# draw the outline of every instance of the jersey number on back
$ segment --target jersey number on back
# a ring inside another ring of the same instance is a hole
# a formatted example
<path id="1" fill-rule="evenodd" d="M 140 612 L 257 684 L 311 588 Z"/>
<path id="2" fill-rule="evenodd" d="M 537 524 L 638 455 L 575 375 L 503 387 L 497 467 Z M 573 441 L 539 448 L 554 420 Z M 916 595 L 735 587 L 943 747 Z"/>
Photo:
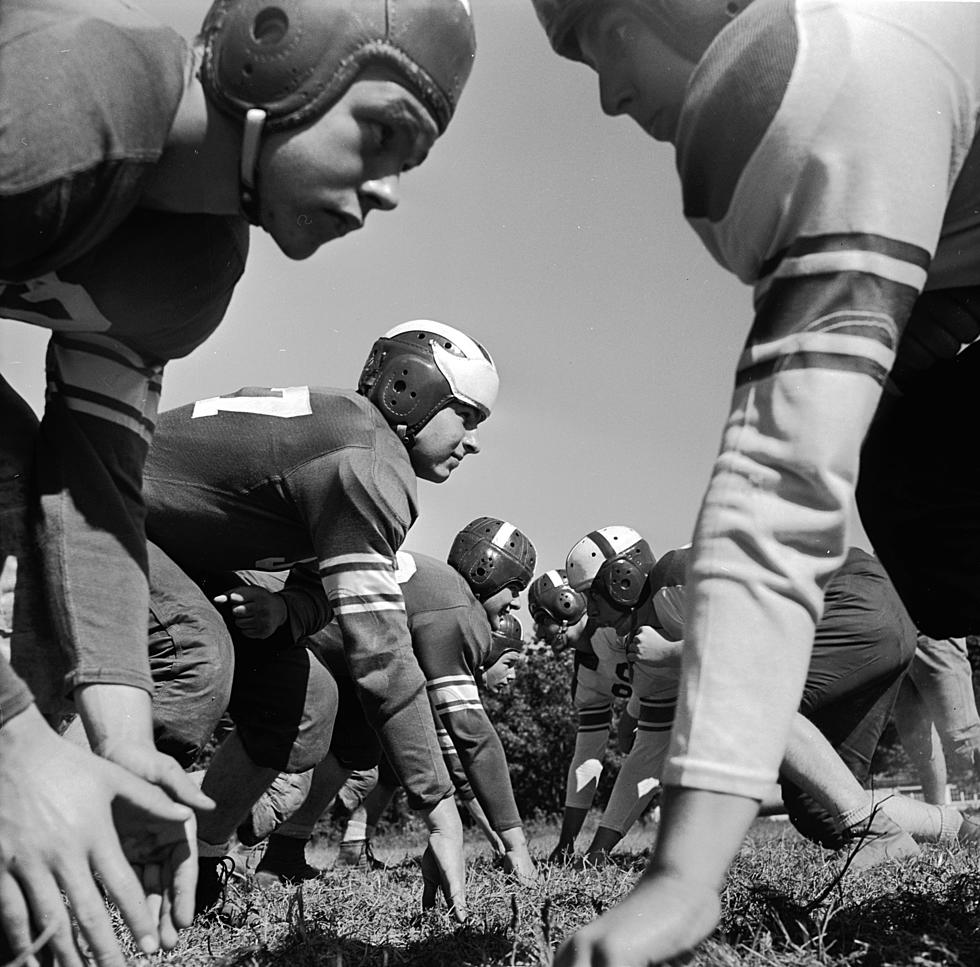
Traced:
<path id="1" fill-rule="evenodd" d="M 221 411 L 287 418 L 312 414 L 308 385 L 299 387 L 273 388 L 268 396 L 235 396 L 215 397 L 195 402 L 192 418 L 215 416 Z"/>

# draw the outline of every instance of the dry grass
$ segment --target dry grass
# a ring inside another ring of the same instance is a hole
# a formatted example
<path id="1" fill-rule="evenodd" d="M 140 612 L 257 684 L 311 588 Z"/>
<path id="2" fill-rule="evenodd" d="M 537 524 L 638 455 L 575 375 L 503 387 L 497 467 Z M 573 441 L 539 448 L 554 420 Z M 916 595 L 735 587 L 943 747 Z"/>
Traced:
<path id="1" fill-rule="evenodd" d="M 375 852 L 390 865 L 375 873 L 332 868 L 334 844 L 325 843 L 309 857 L 326 872 L 300 889 L 257 890 L 246 880 L 231 887 L 222 914 L 197 921 L 174 953 L 130 960 L 133 966 L 172 962 L 190 967 L 357 967 L 508 965 L 546 965 L 562 939 L 623 896 L 642 870 L 653 827 L 632 835 L 612 864 L 602 869 L 578 870 L 541 864 L 541 883 L 523 887 L 504 875 L 474 841 L 468 879 L 469 923 L 458 928 L 443 911 L 423 915 L 419 909 L 421 879 L 415 859 L 422 841 L 418 832 L 379 838 Z M 840 859 L 804 841 L 781 822 L 758 822 L 732 871 L 724 899 L 725 912 L 720 928 L 689 962 L 704 967 L 803 967 L 810 964 L 837 967 L 975 967 L 980 964 L 980 856 L 967 850 L 926 847 L 921 858 L 839 880 Z M 556 838 L 553 828 L 532 829 L 532 854 L 542 861 Z"/>

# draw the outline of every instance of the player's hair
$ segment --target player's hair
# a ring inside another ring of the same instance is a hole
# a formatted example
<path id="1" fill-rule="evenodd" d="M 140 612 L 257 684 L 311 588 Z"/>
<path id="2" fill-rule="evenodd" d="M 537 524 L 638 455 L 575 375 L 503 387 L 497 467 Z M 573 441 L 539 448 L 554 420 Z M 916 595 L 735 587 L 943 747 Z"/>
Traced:
<path id="1" fill-rule="evenodd" d="M 659 37 L 671 47 L 693 60 L 697 60 L 718 33 L 753 0 L 615 0 L 617 4 L 629 3 L 643 17 L 650 20 Z M 575 29 L 587 14 L 600 12 L 605 5 L 604 0 L 532 0 L 533 6 L 554 50 L 563 57 L 582 62 L 583 56 Z"/>

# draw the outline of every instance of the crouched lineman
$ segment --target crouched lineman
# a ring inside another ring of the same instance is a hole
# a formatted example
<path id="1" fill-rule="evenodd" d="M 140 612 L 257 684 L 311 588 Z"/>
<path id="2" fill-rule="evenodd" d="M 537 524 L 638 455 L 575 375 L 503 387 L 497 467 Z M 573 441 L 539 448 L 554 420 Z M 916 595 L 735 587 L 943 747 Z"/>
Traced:
<path id="1" fill-rule="evenodd" d="M 337 807 L 347 814 L 336 861 L 337 865 L 367 869 L 384 868 L 385 864 L 375 858 L 372 847 L 372 838 L 377 825 L 400 787 L 387 762 L 383 758 L 378 767 L 352 773 L 337 795 Z M 496 629 L 492 631 L 490 652 L 480 671 L 479 690 L 499 697 L 515 683 L 525 643 L 523 626 L 517 616 L 507 613 L 499 618 Z M 452 744 L 451 735 L 437 723 L 437 729 L 444 740 L 443 751 L 457 791 L 457 798 L 465 804 L 475 823 L 487 839 L 496 857 L 507 871 L 526 879 L 529 874 L 515 860 L 517 851 L 509 849 L 492 825 L 465 775 L 460 757 Z M 256 879 L 262 884 L 261 873 Z"/>
<path id="2" fill-rule="evenodd" d="M 629 663 L 624 642 L 613 627 L 598 624 L 593 618 L 590 605 L 588 614 L 566 635 L 575 646 L 572 695 L 577 721 L 576 742 L 567 772 L 563 820 L 558 842 L 549 857 L 553 863 L 571 859 L 576 838 L 584 822 L 597 790 L 612 717 L 614 699 L 631 699 L 636 686 L 648 692 L 644 678 Z M 607 574 L 613 595 L 621 602 L 636 600 L 656 559 L 650 545 L 635 529 L 620 525 L 609 525 L 590 532 L 575 544 L 567 555 L 565 571 L 570 591 L 590 604 L 594 581 Z M 632 814 L 633 805 L 657 785 L 648 781 L 622 812 L 620 825 L 631 824 L 639 814 L 640 807 Z M 629 773 L 621 769 L 624 782 Z"/>
<path id="3" fill-rule="evenodd" d="M 490 413 L 499 387 L 496 367 L 484 347 L 457 329 L 433 321 L 414 321 L 395 327 L 375 342 L 360 376 L 357 392 L 302 386 L 280 389 L 249 388 L 163 413 L 144 477 L 151 554 L 151 660 L 158 683 L 154 699 L 156 741 L 188 762 L 207 740 L 224 709 L 232 669 L 229 711 L 236 725 L 212 758 L 202 785 L 217 807 L 199 820 L 199 910 L 218 899 L 220 859 L 228 840 L 258 797 L 280 772 L 309 770 L 327 754 L 338 693 L 333 679 L 298 641 L 281 596 L 271 596 L 277 610 L 262 610 L 270 595 L 232 603 L 234 662 L 223 622 L 208 599 L 241 584 L 235 570 L 282 570 L 301 562 L 309 562 L 316 581 L 291 591 L 297 610 L 320 610 L 306 627 L 321 627 L 331 615 L 340 632 L 344 654 L 366 717 L 405 787 L 411 807 L 423 815 L 430 832 L 426 863 L 435 869 L 457 918 L 465 917 L 460 822 L 426 696 L 425 679 L 414 657 L 394 555 L 416 517 L 416 477 L 441 484 L 468 455 L 479 452 L 478 426 Z"/>
<path id="4" fill-rule="evenodd" d="M 872 758 L 895 703 L 896 697 L 915 647 L 915 629 L 879 562 L 871 554 L 851 547 L 843 565 L 826 586 L 824 615 L 817 627 L 803 696 L 780 773 L 781 798 L 795 827 L 808 838 L 830 849 L 857 847 L 849 859 L 849 869 L 856 870 L 919 853 L 915 841 L 975 843 L 979 829 L 951 806 L 937 806 L 893 794 L 877 802 L 862 785 L 869 777 Z M 672 726 L 680 673 L 689 547 L 667 552 L 650 572 L 646 587 L 630 601 L 613 598 L 619 585 L 607 571 L 616 564 L 610 560 L 598 570 L 590 590 L 589 619 L 597 625 L 615 625 L 626 636 L 628 657 L 635 670 L 646 666 L 648 677 L 661 683 L 655 696 L 638 694 L 636 742 L 621 772 L 632 776 L 632 782 L 617 783 L 589 851 L 590 859 L 600 861 L 628 829 L 607 820 L 616 802 L 641 797 L 641 791 L 660 778 Z"/>
<path id="5" fill-rule="evenodd" d="M 534 625 L 535 638 L 548 644 L 556 654 L 564 650 L 567 645 L 577 640 L 585 626 L 587 605 L 585 596 L 569 586 L 566 569 L 553 569 L 543 573 L 531 583 L 528 592 L 528 609 Z"/>
<path id="6" fill-rule="evenodd" d="M 288 258 L 307 258 L 323 244 L 362 227 L 369 213 L 397 207 L 400 174 L 422 160 L 449 122 L 470 70 L 476 45 L 468 5 L 452 0 L 285 0 L 276 4 L 225 0 L 212 4 L 197 42 L 190 43 L 123 0 L 4 0 L 0 21 L 0 316 L 50 329 L 45 410 L 40 426 L 30 407 L 0 378 L 0 565 L 6 564 L 0 608 L 5 646 L 0 661 L 0 781 L 19 795 L 0 798 L 0 932 L 22 953 L 33 933 L 28 914 L 53 926 L 51 948 L 64 963 L 78 962 L 59 882 L 97 959 L 122 962 L 92 871 L 119 904 L 142 951 L 172 946 L 190 916 L 179 841 L 169 848 L 170 880 L 157 886 L 170 897 L 159 925 L 138 909 L 145 896 L 114 861 L 121 843 L 108 803 L 118 795 L 154 800 L 154 792 L 62 745 L 44 721 L 69 695 L 83 716 L 96 751 L 178 801 L 201 807 L 207 802 L 179 768 L 154 750 L 151 725 L 151 681 L 142 640 L 147 598 L 147 560 L 140 475 L 156 416 L 163 365 L 198 346 L 221 321 L 246 262 L 250 223 L 265 229 Z M 130 828 L 122 838 L 132 866 L 148 841 Z M 192 814 L 158 801 L 157 818 Z M 44 745 L 44 767 L 30 765 Z M 48 779 L 62 792 L 49 796 Z"/>
<path id="7" fill-rule="evenodd" d="M 456 534 L 446 562 L 415 552 L 399 552 L 397 578 L 401 587 L 414 653 L 424 674 L 435 724 L 454 783 L 489 840 L 502 855 L 506 868 L 527 879 L 535 874 L 514 797 L 503 747 L 479 697 L 478 683 L 507 675 L 516 647 L 497 635 L 533 574 L 536 556 L 532 542 L 514 525 L 493 517 L 480 517 Z M 257 871 L 260 876 L 296 879 L 317 873 L 305 864 L 304 851 L 318 819 L 350 775 L 353 764 L 359 772 L 379 764 L 377 745 L 360 714 L 335 728 L 330 753 L 310 776 L 281 776 L 256 807 L 244 839 L 255 843 L 272 825 L 267 817 L 289 818 L 271 838 Z M 339 630 L 331 623 L 310 638 L 311 647 L 333 673 L 341 692 L 341 706 L 360 712 L 343 695 L 349 691 L 350 679 L 343 665 Z M 367 795 L 369 816 L 380 816 L 401 782 L 388 760 L 381 760 L 381 781 Z M 348 825 L 347 839 L 367 849 L 367 831 Z"/>

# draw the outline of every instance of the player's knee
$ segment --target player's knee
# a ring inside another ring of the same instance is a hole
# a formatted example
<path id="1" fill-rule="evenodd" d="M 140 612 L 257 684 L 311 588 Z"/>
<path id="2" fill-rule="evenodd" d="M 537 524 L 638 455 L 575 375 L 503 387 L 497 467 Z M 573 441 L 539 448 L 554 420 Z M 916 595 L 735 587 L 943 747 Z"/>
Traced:
<path id="1" fill-rule="evenodd" d="M 794 828 L 803 836 L 826 849 L 837 850 L 845 846 L 845 840 L 831 814 L 800 789 L 788 782 L 781 782 L 782 799 L 789 819 Z"/>

